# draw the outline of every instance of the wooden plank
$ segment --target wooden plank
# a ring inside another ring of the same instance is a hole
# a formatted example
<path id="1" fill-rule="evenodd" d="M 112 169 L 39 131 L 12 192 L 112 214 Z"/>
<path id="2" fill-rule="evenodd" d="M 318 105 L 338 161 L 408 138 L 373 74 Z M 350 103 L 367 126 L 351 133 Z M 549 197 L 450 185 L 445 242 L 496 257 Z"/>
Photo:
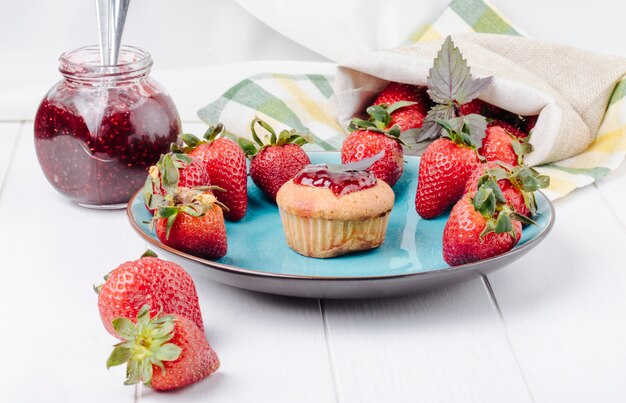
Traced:
<path id="1" fill-rule="evenodd" d="M 600 192 L 605 202 L 607 203 L 610 210 L 620 221 L 623 226 L 624 231 L 626 231 L 626 209 L 624 208 L 626 205 L 626 161 L 621 164 L 619 168 L 610 174 L 605 178 L 596 183 L 596 185 Z"/>
<path id="2" fill-rule="evenodd" d="M 481 280 L 476 280 L 449 288 L 415 296 L 392 299 L 354 301 L 324 301 L 329 346 L 340 402 L 404 402 L 487 401 L 526 402 L 532 400 L 511 351 L 500 319 Z"/>
<path id="3" fill-rule="evenodd" d="M 256 402 L 332 402 L 335 398 L 324 336 L 323 323 L 317 300 L 310 300 L 273 296 L 236 289 L 201 279 L 196 279 L 208 339 L 220 357 L 221 367 L 219 371 L 207 379 L 189 387 L 175 397 L 177 402 Z M 169 394 L 160 394 L 142 387 L 141 402 L 169 402 L 173 397 Z"/>
<path id="4" fill-rule="evenodd" d="M 9 169 L 16 146 L 16 142 L 22 128 L 22 123 L 18 122 L 0 122 L 0 192 L 2 191 L 4 180 Z"/>
<path id="5" fill-rule="evenodd" d="M 15 338 L 19 336 L 19 348 L 8 348 L 3 358 L 11 363 L 13 376 L 9 385 L 1 385 L 5 401 L 39 402 L 43 397 L 70 402 L 131 401 L 137 397 L 144 401 L 172 400 L 172 394 L 159 394 L 140 388 L 135 397 L 135 387 L 123 387 L 124 371 L 120 366 L 107 371 L 104 364 L 115 339 L 104 330 L 97 311 L 97 299 L 91 285 L 99 282 L 102 276 L 124 261 L 134 259 L 144 251 L 145 245 L 129 226 L 123 211 L 95 211 L 75 206 L 56 193 L 46 181 L 38 166 L 30 136 L 22 136 L 0 203 L 0 208 L 9 211 L 26 211 L 26 214 L 8 214 L 2 225 L 11 231 L 0 231 L 0 245 L 12 245 L 2 249 L 5 269 L 0 284 L 0 314 L 12 329 L 26 329 L 18 334 L 3 331 L 0 340 L 4 345 L 15 345 Z M 238 290 L 196 278 L 209 340 L 222 358 L 222 368 L 213 377 L 175 394 L 177 401 L 205 401 L 208 395 L 220 401 L 254 401 L 261 398 L 279 402 L 307 401 L 314 402 L 333 400 L 333 393 L 321 315 L 317 300 L 298 300 L 268 296 Z M 35 189 L 38 197 L 26 197 Z M 38 387 L 31 387 L 35 379 Z"/>
<path id="6" fill-rule="evenodd" d="M 556 224 L 549 237 L 530 254 L 505 269 L 490 275 L 489 279 L 500 307 L 513 348 L 517 355 L 522 369 L 537 401 L 596 401 L 600 402 L 623 401 L 626 391 L 623 375 L 626 370 L 626 271 L 624 247 L 626 243 L 626 235 L 606 208 L 597 190 L 592 186 L 577 191 L 556 203 Z"/>
<path id="7" fill-rule="evenodd" d="M 134 400 L 134 387 L 122 387 L 123 370 L 117 369 L 106 370 L 105 363 L 115 339 L 104 330 L 98 314 L 97 301 L 92 285 L 101 281 L 103 275 L 125 260 L 133 259 L 140 254 L 146 245 L 133 234 L 122 211 L 94 211 L 76 206 L 57 194 L 47 182 L 39 167 L 34 150 L 32 138 L 32 123 L 24 127 L 0 200 L 0 210 L 12 213 L 3 215 L 0 241 L 2 256 L 2 280 L 0 284 L 0 314 L 5 325 L 0 333 L 0 344 L 10 346 L 3 351 L 4 360 L 10 363 L 10 382 L 2 383 L 2 401 L 39 402 L 45 400 L 71 402 L 129 402 Z"/>

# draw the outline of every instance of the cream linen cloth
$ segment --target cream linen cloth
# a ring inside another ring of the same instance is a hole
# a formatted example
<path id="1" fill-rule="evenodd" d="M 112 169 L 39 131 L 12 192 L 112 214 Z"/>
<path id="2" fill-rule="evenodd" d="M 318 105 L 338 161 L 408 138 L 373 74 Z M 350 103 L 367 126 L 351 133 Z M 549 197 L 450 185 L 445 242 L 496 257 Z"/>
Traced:
<path id="1" fill-rule="evenodd" d="M 526 159 L 529 164 L 535 165 L 557 161 L 579 154 L 595 140 L 614 88 L 626 71 L 626 59 L 598 54 L 564 45 L 543 42 L 527 38 L 494 34 L 473 33 L 453 36 L 453 40 L 470 66 L 473 75 L 478 77 L 493 76 L 492 86 L 479 97 L 483 100 L 519 115 L 540 115 L 530 140 L 535 149 Z M 340 123 L 345 127 L 353 116 L 360 114 L 389 80 L 425 86 L 428 73 L 441 43 L 437 41 L 404 46 L 387 51 L 379 51 L 340 65 L 334 86 L 334 95 L 331 99 L 332 107 Z"/>

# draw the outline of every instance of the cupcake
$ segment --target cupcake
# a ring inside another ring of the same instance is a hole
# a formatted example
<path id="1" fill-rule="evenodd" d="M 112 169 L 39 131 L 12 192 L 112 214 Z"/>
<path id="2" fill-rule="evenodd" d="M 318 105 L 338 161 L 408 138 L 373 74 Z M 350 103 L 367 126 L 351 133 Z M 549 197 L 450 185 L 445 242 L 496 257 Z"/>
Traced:
<path id="1" fill-rule="evenodd" d="M 383 243 L 390 214 L 394 201 L 394 192 L 384 181 L 378 180 L 371 172 L 364 170 L 351 170 L 349 165 L 328 167 L 327 163 L 307 166 L 292 179 L 284 184 L 277 193 L 276 199 L 288 245 L 297 252 L 305 256 L 320 258 L 327 258 L 353 252 L 376 248 Z"/>

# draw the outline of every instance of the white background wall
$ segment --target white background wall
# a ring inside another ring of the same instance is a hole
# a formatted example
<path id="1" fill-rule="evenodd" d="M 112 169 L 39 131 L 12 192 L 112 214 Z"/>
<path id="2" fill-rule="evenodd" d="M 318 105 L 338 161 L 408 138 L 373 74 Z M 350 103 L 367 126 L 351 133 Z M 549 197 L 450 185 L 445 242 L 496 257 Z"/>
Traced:
<path id="1" fill-rule="evenodd" d="M 282 60 L 323 61 L 327 59 L 301 46 L 259 21 L 234 0 L 132 0 L 123 42 L 139 46 L 151 52 L 155 61 L 155 73 L 185 67 L 197 67 L 256 60 Z M 57 71 L 57 57 L 64 51 L 87 44 L 97 43 L 97 29 L 94 0 L 65 0 L 61 1 L 41 0 L 0 0 L 0 110 L 0 118 L 23 118 L 32 113 L 33 97 L 40 98 L 49 86 L 59 78 Z M 626 56 L 626 2 L 618 0 L 570 1 L 525 0 L 517 1 L 493 0 L 494 5 L 531 37 L 562 42 L 602 52 Z M 354 3 L 365 24 L 376 19 L 381 12 L 395 13 L 407 23 L 412 20 L 416 28 L 435 17 L 447 6 L 448 0 L 342 0 Z M 309 14 L 297 11 L 307 9 L 296 0 L 286 1 L 281 14 L 277 14 L 277 24 L 289 17 L 294 27 L 308 30 L 319 35 L 321 40 L 332 40 L 333 26 L 327 27 L 324 20 L 312 20 Z M 385 6 L 394 3 L 412 7 L 410 11 L 397 11 Z M 325 3 L 332 5 L 335 0 L 314 0 L 315 6 L 324 7 Z M 241 4 L 252 3 L 246 0 L 239 0 Z M 368 29 L 366 25 L 354 29 Z M 332 6 L 326 11 L 332 14 Z"/>

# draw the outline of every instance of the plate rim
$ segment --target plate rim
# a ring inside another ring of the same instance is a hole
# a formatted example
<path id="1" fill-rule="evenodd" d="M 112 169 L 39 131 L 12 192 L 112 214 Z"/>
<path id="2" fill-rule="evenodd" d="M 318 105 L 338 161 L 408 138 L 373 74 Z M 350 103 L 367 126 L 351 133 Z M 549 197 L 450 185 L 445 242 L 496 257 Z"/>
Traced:
<path id="1" fill-rule="evenodd" d="M 156 247 L 178 256 L 217 270 L 231 274 L 265 278 L 298 280 L 305 281 L 331 281 L 335 282 L 346 281 L 363 281 L 399 279 L 417 276 L 426 276 L 451 274 L 461 271 L 471 271 L 483 268 L 486 263 L 495 264 L 518 254 L 524 254 L 527 250 L 531 249 L 551 231 L 555 222 L 555 209 L 553 204 L 545 194 L 539 190 L 537 191 L 547 202 L 550 212 L 550 219 L 547 226 L 533 238 L 522 245 L 497 256 L 456 266 L 432 270 L 409 273 L 365 276 L 318 276 L 282 273 L 273 273 L 238 267 L 205 259 L 186 253 L 164 244 L 160 241 L 145 233 L 137 223 L 132 212 L 132 206 L 143 189 L 139 189 L 130 198 L 126 208 L 126 214 L 132 228 L 146 241 Z M 410 158 L 420 158 L 416 156 L 404 156 Z M 331 153 L 334 151 L 321 151 Z"/>

